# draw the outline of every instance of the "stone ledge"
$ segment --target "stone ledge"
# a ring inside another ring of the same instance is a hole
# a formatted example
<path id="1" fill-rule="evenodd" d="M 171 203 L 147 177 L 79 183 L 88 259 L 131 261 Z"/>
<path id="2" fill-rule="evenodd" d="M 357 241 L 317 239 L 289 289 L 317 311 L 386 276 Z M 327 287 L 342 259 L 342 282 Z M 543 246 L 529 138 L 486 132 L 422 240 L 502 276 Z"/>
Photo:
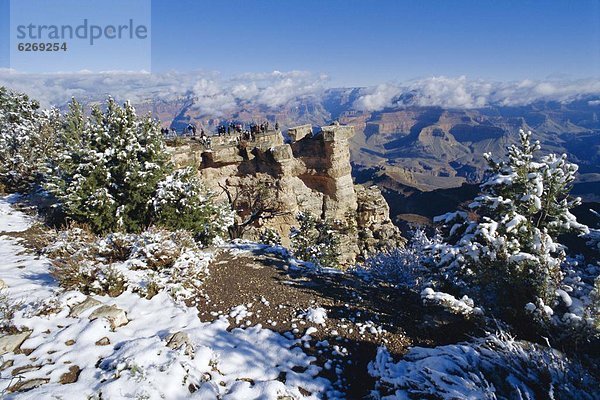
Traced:
<path id="1" fill-rule="evenodd" d="M 354 136 L 355 132 L 353 126 L 339 125 L 328 125 L 321 128 L 322 130 L 323 140 L 327 142 L 335 141 L 340 140 L 349 139 Z"/>

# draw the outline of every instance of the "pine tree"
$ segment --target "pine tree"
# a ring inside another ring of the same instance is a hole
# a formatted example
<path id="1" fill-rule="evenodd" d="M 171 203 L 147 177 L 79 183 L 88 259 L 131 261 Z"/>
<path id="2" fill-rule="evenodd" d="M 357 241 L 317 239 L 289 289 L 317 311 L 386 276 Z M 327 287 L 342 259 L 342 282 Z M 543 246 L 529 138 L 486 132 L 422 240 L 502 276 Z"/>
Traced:
<path id="1" fill-rule="evenodd" d="M 47 187 L 60 201 L 65 214 L 68 218 L 88 224 L 95 232 L 124 231 L 140 231 L 152 222 L 152 201 L 158 182 L 164 178 L 170 167 L 158 123 L 149 117 L 138 118 L 133 107 L 127 102 L 122 108 L 110 97 L 104 112 L 98 107 L 94 107 L 90 117 L 85 117 L 81 106 L 76 101 L 72 102 L 59 138 L 61 149 L 50 169 L 52 178 Z"/>
<path id="2" fill-rule="evenodd" d="M 507 161 L 495 161 L 490 154 L 484 155 L 489 165 L 487 178 L 481 186 L 481 193 L 469 206 L 469 212 L 455 212 L 436 218 L 446 224 L 446 245 L 437 247 L 438 271 L 456 288 L 474 297 L 489 309 L 499 312 L 510 318 L 517 317 L 533 304 L 549 316 L 552 312 L 551 306 L 556 301 L 556 291 L 562 279 L 561 264 L 565 257 L 565 248 L 556 241 L 558 235 L 569 232 L 581 234 L 587 232 L 587 227 L 578 223 L 569 210 L 580 203 L 580 199 L 568 197 L 578 167 L 566 161 L 566 156 L 547 155 L 538 162 L 534 160 L 535 154 L 540 148 L 539 142 L 532 143 L 530 139 L 531 133 L 520 131 L 520 146 L 514 145 L 509 147 Z"/>
<path id="3" fill-rule="evenodd" d="M 339 266 L 340 250 L 340 236 L 339 229 L 329 222 L 323 219 L 319 219 L 308 213 L 299 213 L 296 218 L 300 225 L 298 228 L 293 228 L 290 233 L 291 245 L 295 257 L 305 261 L 311 262 L 322 267 L 335 268 Z"/>
<path id="4" fill-rule="evenodd" d="M 40 181 L 44 164 L 47 158 L 52 156 L 54 150 L 55 136 L 59 123 L 59 113 L 56 109 L 40 111 L 38 101 L 30 100 L 27 95 L 13 92 L 0 86 L 0 182 L 8 191 L 26 191 L 35 183 Z"/>

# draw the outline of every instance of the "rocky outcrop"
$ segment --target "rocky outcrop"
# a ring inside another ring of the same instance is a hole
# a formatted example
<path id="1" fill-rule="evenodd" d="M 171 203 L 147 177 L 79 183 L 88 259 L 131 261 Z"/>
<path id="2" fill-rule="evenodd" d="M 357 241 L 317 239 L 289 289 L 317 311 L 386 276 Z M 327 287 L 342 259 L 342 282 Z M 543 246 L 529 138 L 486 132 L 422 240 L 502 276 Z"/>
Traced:
<path id="1" fill-rule="evenodd" d="M 402 242 L 399 232 L 389 218 L 389 207 L 376 188 L 364 188 L 354 185 L 350 161 L 349 140 L 354 136 L 354 127 L 334 123 L 314 133 L 310 124 L 288 129 L 288 141 L 284 140 L 282 133 L 274 131 L 259 135 L 250 143 L 229 136 L 213 138 L 211 149 L 193 142 L 170 148 L 174 162 L 180 166 L 191 165 L 195 167 L 208 188 L 221 195 L 224 200 L 228 200 L 223 187 L 232 192 L 250 187 L 266 187 L 275 202 L 286 212 L 264 221 L 258 221 L 245 235 L 250 239 L 256 239 L 261 229 L 267 227 L 279 233 L 285 246 L 289 244 L 288 236 L 291 228 L 297 225 L 296 216 L 298 212 L 310 213 L 323 219 L 342 221 L 356 233 L 344 236 L 342 242 L 343 256 L 339 263 L 346 265 L 354 263 L 358 257 Z"/>
<path id="2" fill-rule="evenodd" d="M 374 186 L 367 187 L 360 185 L 355 185 L 355 189 L 357 196 L 358 207 L 357 212 L 357 225 L 363 228 L 358 232 L 361 255 L 365 256 L 379 252 L 384 251 L 389 248 L 388 243 L 403 243 L 404 241 L 400 234 L 399 230 L 392 222 L 389 216 L 390 212 L 389 206 L 378 187 Z"/>

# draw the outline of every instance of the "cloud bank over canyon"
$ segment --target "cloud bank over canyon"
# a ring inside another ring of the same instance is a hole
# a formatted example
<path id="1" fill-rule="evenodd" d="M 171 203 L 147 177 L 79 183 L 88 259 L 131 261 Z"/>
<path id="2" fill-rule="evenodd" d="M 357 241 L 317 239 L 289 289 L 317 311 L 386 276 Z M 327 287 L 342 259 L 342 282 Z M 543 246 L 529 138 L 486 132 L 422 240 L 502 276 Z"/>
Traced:
<path id="1" fill-rule="evenodd" d="M 73 97 L 86 101 L 98 101 L 110 95 L 120 101 L 128 99 L 135 103 L 140 103 L 150 100 L 174 101 L 185 99 L 192 101 L 194 110 L 201 114 L 218 116 L 225 111 L 243 107 L 245 103 L 272 109 L 322 96 L 329 87 L 327 76 L 303 71 L 248 73 L 231 77 L 224 77 L 217 73 L 200 72 L 130 73 L 125 72 L 50 74 L 24 74 L 5 69 L 0 71 L 0 84 L 28 94 L 41 101 L 43 106 L 63 105 Z M 456 77 L 439 76 L 398 83 L 385 83 L 371 87 L 357 88 L 352 105 L 354 110 L 370 112 L 390 108 L 412 106 L 437 106 L 445 108 L 481 108 L 489 106 L 517 106 L 530 104 L 537 101 L 551 101 L 566 102 L 589 96 L 600 95 L 600 79 L 554 80 L 527 80 L 507 82 L 498 82 L 470 79 L 464 76 Z"/>

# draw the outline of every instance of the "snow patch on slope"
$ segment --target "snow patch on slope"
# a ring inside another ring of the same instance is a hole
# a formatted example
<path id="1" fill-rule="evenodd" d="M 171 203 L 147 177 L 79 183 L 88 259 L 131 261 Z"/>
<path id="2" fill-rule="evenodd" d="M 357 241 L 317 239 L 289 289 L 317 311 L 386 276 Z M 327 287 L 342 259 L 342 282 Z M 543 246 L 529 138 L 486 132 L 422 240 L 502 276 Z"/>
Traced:
<path id="1" fill-rule="evenodd" d="M 0 235 L 0 277 L 8 284 L 7 295 L 11 301 L 22 303 L 13 320 L 17 327 L 33 331 L 21 347 L 32 351 L 4 355 L 4 361 L 12 360 L 13 365 L 1 372 L 1 378 L 10 378 L 17 367 L 34 366 L 28 371 L 17 372 L 24 380 L 49 379 L 47 383 L 27 392 L 10 394 L 6 398 L 32 399 L 47 398 L 88 398 L 119 399 L 126 398 L 169 399 L 186 398 L 209 399 L 272 398 L 285 397 L 314 399 L 333 390 L 331 382 L 317 375 L 321 369 L 314 364 L 315 358 L 304 354 L 298 340 L 290 339 L 259 326 L 228 331 L 229 323 L 224 317 L 212 323 L 203 323 L 198 319 L 197 310 L 175 302 L 167 293 L 161 292 L 149 300 L 127 291 L 117 297 L 93 296 L 101 303 L 115 306 L 125 311 L 130 322 L 114 330 L 108 320 L 101 318 L 90 321 L 88 317 L 101 305 L 96 305 L 76 317 L 70 315 L 72 307 L 87 298 L 77 291 L 63 292 L 48 273 L 49 259 L 29 255 L 16 239 Z M 32 223 L 23 213 L 12 210 L 7 199 L 0 200 L 0 230 L 23 231 Z M 81 369 L 76 382 L 64 385 L 58 382 L 74 365 Z M 187 343 L 179 347 L 167 346 L 168 338 L 180 331 Z M 1 379 L 0 391 L 7 389 L 10 380 Z"/>

